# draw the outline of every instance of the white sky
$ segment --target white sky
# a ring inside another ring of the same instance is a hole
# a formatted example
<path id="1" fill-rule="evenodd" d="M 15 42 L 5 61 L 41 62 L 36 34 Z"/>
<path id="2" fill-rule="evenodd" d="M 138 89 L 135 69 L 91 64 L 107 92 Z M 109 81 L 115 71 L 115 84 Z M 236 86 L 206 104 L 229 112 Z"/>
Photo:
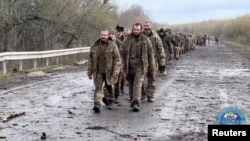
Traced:
<path id="1" fill-rule="evenodd" d="M 131 5 L 136 4 L 141 5 L 148 14 L 153 21 L 161 23 L 176 24 L 195 22 L 200 22 L 206 20 L 214 20 L 227 19 L 234 18 L 246 14 L 250 14 L 250 0 L 206 0 L 208 1 L 200 0 L 113 0 L 118 4 L 121 10 L 125 10 L 131 6 Z"/>

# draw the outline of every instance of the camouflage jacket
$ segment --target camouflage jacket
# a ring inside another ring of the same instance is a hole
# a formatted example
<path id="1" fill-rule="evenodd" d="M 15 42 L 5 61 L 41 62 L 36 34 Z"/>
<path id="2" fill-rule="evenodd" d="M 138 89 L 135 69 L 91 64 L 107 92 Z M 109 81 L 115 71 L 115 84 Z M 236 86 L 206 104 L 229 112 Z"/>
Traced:
<path id="1" fill-rule="evenodd" d="M 149 38 L 152 44 L 155 56 L 155 60 L 159 65 L 160 66 L 165 66 L 166 62 L 165 57 L 166 59 L 165 55 L 165 51 L 163 47 L 163 45 L 161 39 L 158 34 L 154 31 L 153 30 L 151 36 L 149 36 Z"/>
<path id="2" fill-rule="evenodd" d="M 177 44 L 178 47 L 182 46 L 181 45 L 181 41 L 182 43 L 181 38 L 179 35 L 174 35 L 174 39 Z"/>
<path id="3" fill-rule="evenodd" d="M 167 34 L 170 39 L 171 45 L 172 46 L 173 45 L 174 46 L 178 46 L 177 42 L 175 41 L 174 34 L 172 32 Z"/>
<path id="4" fill-rule="evenodd" d="M 122 41 L 118 39 L 117 38 L 115 42 L 118 48 L 120 54 L 122 50 Z M 122 57 L 121 59 L 121 63 L 123 67 L 124 62 Z"/>
<path id="5" fill-rule="evenodd" d="M 113 77 L 113 74 L 119 74 L 121 67 L 121 60 L 118 48 L 114 41 L 108 40 L 107 44 L 105 45 L 107 46 L 105 55 L 106 59 L 105 70 L 105 74 L 107 79 L 107 83 L 110 85 L 115 84 L 118 80 L 118 76 L 117 78 Z M 101 39 L 97 40 L 93 46 L 91 46 L 89 55 L 88 64 L 88 69 L 87 73 L 89 77 L 93 75 L 94 82 L 96 77 L 97 71 L 98 52 L 98 48 L 101 42 L 100 40 Z"/>
<path id="6" fill-rule="evenodd" d="M 151 72 L 155 73 L 155 61 L 154 54 L 153 50 L 152 45 L 148 37 L 142 34 L 141 34 L 139 38 L 141 38 L 142 42 L 141 46 L 142 46 L 141 54 L 142 54 L 141 58 L 143 65 L 141 66 L 143 66 L 142 70 L 145 75 L 148 71 Z M 129 72 L 129 64 L 130 50 L 132 42 L 133 35 L 129 35 L 124 41 L 122 45 L 122 49 L 123 49 L 121 53 L 121 57 L 123 58 L 124 62 L 124 69 L 126 74 L 130 73 Z"/>

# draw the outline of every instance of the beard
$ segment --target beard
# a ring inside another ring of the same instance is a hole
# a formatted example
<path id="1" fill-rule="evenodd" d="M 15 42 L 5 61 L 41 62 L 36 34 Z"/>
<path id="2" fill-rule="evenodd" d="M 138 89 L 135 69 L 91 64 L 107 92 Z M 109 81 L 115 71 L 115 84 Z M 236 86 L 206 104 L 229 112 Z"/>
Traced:
<path id="1" fill-rule="evenodd" d="M 137 35 L 133 33 L 132 33 L 135 38 L 138 39 L 141 34 L 142 33 L 137 34 Z"/>
<path id="2" fill-rule="evenodd" d="M 101 40 L 101 44 L 103 44 L 107 43 L 107 39 L 105 38 L 101 38 L 100 42 Z"/>
<path id="3" fill-rule="evenodd" d="M 159 35 L 160 37 L 164 37 L 165 35 L 165 33 L 160 33 Z"/>
<path id="4" fill-rule="evenodd" d="M 105 38 L 101 38 L 101 39 L 102 42 L 106 42 L 108 40 Z"/>
<path id="5" fill-rule="evenodd" d="M 152 33 L 152 31 L 148 29 L 147 29 L 143 31 L 144 34 L 148 36 L 150 36 Z"/>

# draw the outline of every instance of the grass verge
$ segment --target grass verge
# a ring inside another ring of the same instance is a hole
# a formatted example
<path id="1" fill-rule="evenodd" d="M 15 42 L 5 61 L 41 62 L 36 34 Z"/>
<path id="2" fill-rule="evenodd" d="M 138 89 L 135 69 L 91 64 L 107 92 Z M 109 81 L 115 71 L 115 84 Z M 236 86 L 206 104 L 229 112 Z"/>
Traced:
<path id="1" fill-rule="evenodd" d="M 229 41 L 226 41 L 226 44 L 231 45 L 237 47 L 243 48 L 250 52 L 250 46 L 248 45 L 238 43 Z"/>
<path id="2" fill-rule="evenodd" d="M 40 71 L 44 71 L 53 69 L 59 67 L 64 66 L 62 65 L 53 65 L 51 66 L 47 66 L 41 67 L 34 69 L 29 69 L 21 71 L 15 72 L 8 72 L 7 74 L 3 74 L 2 70 L 1 72 L 0 70 L 0 79 L 4 79 L 5 78 L 14 76 L 23 74 L 31 72 Z"/>

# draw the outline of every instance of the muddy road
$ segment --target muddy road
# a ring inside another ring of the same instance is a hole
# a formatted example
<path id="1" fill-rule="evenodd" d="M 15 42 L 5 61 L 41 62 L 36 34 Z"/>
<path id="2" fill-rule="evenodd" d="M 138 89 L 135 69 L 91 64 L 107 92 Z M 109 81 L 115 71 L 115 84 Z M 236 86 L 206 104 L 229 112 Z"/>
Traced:
<path id="1" fill-rule="evenodd" d="M 86 77 L 86 66 L 71 66 L 64 69 L 60 69 L 46 72 L 46 74 L 38 77 L 30 77 L 24 75 L 1 80 L 0 85 L 0 114 L 1 118 L 13 112 L 25 112 L 25 115 L 19 116 L 8 121 L 0 123 L 0 135 L 7 138 L 0 140 L 17 141 L 39 141 L 43 132 L 46 132 L 46 140 L 51 141 L 125 141 L 133 140 L 144 141 L 207 141 L 207 125 L 214 123 L 216 114 L 223 108 L 230 106 L 236 106 L 244 112 L 247 119 L 248 125 L 250 118 L 250 54 L 243 50 L 236 48 L 223 45 L 217 46 L 212 43 L 206 46 L 198 46 L 194 51 L 190 51 L 182 55 L 178 61 L 173 60 L 172 65 L 168 66 L 168 72 L 166 76 L 159 77 L 157 84 L 157 97 L 155 103 L 148 103 L 143 101 L 141 105 L 141 111 L 137 113 L 132 112 L 127 99 L 128 95 L 125 94 L 121 96 L 120 104 L 116 106 L 114 110 L 108 110 L 104 105 L 103 110 L 100 114 L 96 114 L 92 111 L 93 103 L 93 82 Z"/>

